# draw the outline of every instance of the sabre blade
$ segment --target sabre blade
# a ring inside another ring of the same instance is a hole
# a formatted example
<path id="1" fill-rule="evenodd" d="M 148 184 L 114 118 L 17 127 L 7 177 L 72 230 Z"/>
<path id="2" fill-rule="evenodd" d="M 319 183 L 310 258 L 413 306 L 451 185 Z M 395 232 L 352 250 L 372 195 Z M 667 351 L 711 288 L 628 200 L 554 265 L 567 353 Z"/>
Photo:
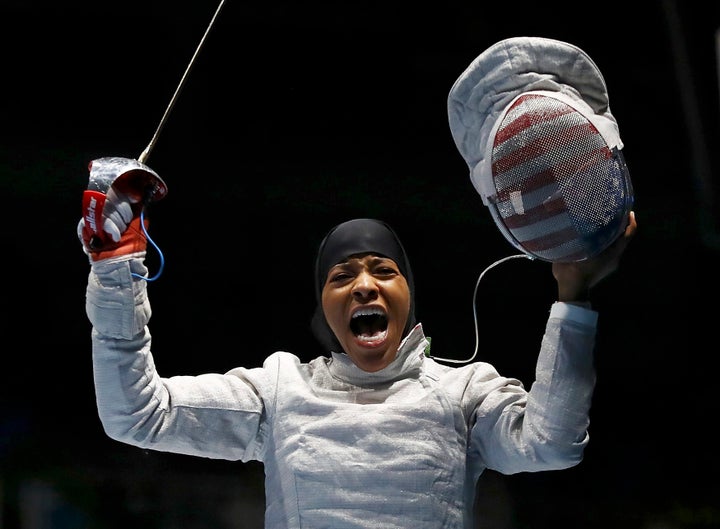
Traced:
<path id="1" fill-rule="evenodd" d="M 162 130 L 169 116 L 193 66 L 200 51 L 224 4 L 225 0 L 221 0 L 217 8 L 187 67 L 158 125 L 154 134 L 149 143 L 138 158 L 138 162 L 145 163 L 154 147 L 158 137 Z"/>

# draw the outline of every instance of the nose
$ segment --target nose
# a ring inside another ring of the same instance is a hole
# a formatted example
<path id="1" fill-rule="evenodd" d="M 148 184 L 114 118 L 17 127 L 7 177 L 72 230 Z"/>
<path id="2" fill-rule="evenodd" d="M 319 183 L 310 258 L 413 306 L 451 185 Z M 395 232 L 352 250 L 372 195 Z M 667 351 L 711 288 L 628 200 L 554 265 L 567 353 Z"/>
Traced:
<path id="1" fill-rule="evenodd" d="M 361 301 L 377 299 L 378 295 L 378 288 L 372 275 L 367 272 L 362 272 L 356 277 L 351 291 L 354 298 Z"/>

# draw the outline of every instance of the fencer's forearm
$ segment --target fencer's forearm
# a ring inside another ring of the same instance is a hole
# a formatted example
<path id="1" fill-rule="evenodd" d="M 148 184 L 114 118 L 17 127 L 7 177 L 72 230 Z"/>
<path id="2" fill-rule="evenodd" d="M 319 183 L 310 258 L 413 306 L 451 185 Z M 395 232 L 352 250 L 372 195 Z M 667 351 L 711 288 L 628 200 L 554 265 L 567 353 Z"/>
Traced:
<path id="1" fill-rule="evenodd" d="M 147 325 L 151 315 L 146 282 L 133 274 L 144 276 L 147 271 L 142 260 L 122 258 L 94 263 L 89 278 L 86 305 L 88 317 L 93 325 L 92 338 L 93 370 L 98 413 L 106 434 L 115 440 L 145 448 L 163 448 L 158 438 L 158 432 L 163 430 L 163 423 L 168 421 L 169 396 L 166 387 L 156 370 L 151 352 L 151 335 Z"/>
<path id="2" fill-rule="evenodd" d="M 597 312 L 566 303 L 554 303 L 546 327 L 536 368 L 536 378 L 529 393 L 526 416 L 534 418 L 525 425 L 533 429 L 530 436 L 543 441 L 537 444 L 543 459 L 550 461 L 557 455 L 559 464 L 564 460 L 567 467 L 581 462 L 584 449 L 588 442 L 589 412 L 596 379 L 593 357 L 597 322 Z"/>
<path id="3" fill-rule="evenodd" d="M 144 377 L 154 376 L 154 370 L 148 368 L 150 341 L 150 334 L 146 326 L 151 315 L 146 282 L 132 275 L 145 275 L 147 270 L 141 258 L 119 258 L 104 260 L 93 264 L 89 275 L 86 296 L 86 312 L 92 325 L 93 364 L 98 412 L 106 433 L 114 439 L 131 442 L 134 422 L 141 420 L 139 410 L 148 405 L 141 402 L 147 401 L 152 387 Z"/>

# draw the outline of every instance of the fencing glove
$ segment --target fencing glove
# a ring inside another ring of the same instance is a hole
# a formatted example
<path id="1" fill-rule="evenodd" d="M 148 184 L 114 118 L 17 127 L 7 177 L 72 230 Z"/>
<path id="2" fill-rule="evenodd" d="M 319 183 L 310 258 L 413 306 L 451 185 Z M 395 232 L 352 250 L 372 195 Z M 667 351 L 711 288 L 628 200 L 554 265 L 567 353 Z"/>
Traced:
<path id="1" fill-rule="evenodd" d="M 162 180 L 152 169 L 135 160 L 124 158 L 99 158 L 90 163 L 90 175 L 89 184 L 83 195 L 83 215 L 77 226 L 77 234 L 86 253 L 92 262 L 119 256 L 144 256 L 147 245 L 146 231 L 149 222 L 143 218 L 144 228 L 141 222 L 141 213 L 146 203 L 163 198 L 167 192 L 167 188 Z"/>

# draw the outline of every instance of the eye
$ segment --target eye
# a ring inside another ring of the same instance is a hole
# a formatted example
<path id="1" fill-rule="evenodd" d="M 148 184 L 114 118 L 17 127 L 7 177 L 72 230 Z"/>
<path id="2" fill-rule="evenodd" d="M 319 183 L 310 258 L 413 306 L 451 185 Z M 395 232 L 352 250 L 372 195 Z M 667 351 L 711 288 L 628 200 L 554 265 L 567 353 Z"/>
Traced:
<path id="1" fill-rule="evenodd" d="M 346 281 L 352 278 L 352 274 L 348 272 L 344 271 L 336 271 L 338 272 L 331 273 L 328 278 L 328 283 L 338 283 Z"/>
<path id="2" fill-rule="evenodd" d="M 399 273 L 395 268 L 388 266 L 379 266 L 374 270 L 374 274 L 378 276 L 385 277 L 390 277 Z"/>

